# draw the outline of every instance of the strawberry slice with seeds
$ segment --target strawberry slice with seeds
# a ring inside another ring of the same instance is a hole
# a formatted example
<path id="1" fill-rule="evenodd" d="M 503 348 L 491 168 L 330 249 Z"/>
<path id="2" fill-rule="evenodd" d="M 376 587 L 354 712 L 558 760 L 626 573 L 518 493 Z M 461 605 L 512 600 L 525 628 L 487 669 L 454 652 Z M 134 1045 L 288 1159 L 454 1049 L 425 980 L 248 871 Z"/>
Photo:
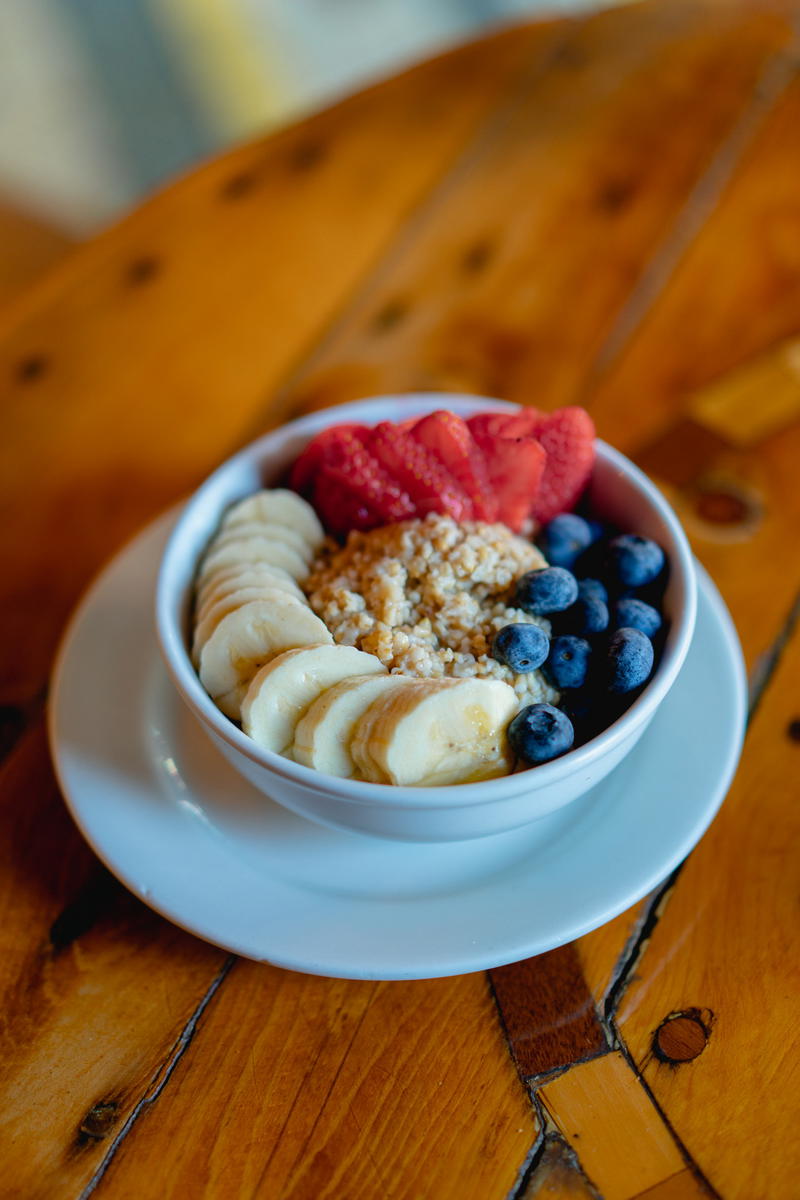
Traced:
<path id="1" fill-rule="evenodd" d="M 589 413 L 581 407 L 567 407 L 540 417 L 535 433 L 547 456 L 545 469 L 533 507 L 533 516 L 543 525 L 560 513 L 572 510 L 589 482 L 595 458 L 595 426 Z"/>
<path id="2" fill-rule="evenodd" d="M 590 477 L 594 459 L 594 425 L 588 413 L 580 407 L 567 407 L 546 415 L 530 407 L 514 413 L 483 413 L 469 419 L 468 424 L 473 435 L 486 454 L 486 445 L 492 438 L 534 436 L 543 447 L 547 457 L 538 492 L 532 500 L 532 516 L 543 525 L 560 513 L 574 508 Z"/>
<path id="3" fill-rule="evenodd" d="M 515 412 L 505 412 L 501 411 L 480 413 L 468 418 L 467 425 L 476 441 L 485 441 L 489 438 L 535 436 L 539 424 L 544 414 L 533 408 L 525 408 Z"/>
<path id="4" fill-rule="evenodd" d="M 490 483 L 486 462 L 465 421 L 454 413 L 446 410 L 439 410 L 418 420 L 411 431 L 411 436 L 436 457 L 471 500 L 475 519 L 486 521 L 496 521 L 498 513 L 498 502 Z"/>
<path id="5" fill-rule="evenodd" d="M 490 483 L 499 503 L 498 518 L 516 532 L 522 530 L 531 513 L 545 468 L 546 458 L 544 450 L 536 439 L 528 436 L 508 437 L 483 433 L 479 424 L 473 434 L 486 460 Z"/>
<path id="6" fill-rule="evenodd" d="M 308 443 L 293 465 L 289 480 L 290 487 L 301 494 L 314 491 L 317 474 L 326 460 L 330 450 L 340 442 L 344 435 L 351 433 L 365 438 L 369 433 L 368 426 L 355 423 L 343 423 L 323 430 Z"/>
<path id="7" fill-rule="evenodd" d="M 326 440 L 324 456 L 315 478 L 313 492 L 313 503 L 321 519 L 330 532 L 340 535 L 354 528 L 365 529 L 408 519 L 416 514 L 416 508 L 410 497 L 388 473 L 364 444 L 360 426 L 347 429 L 340 426 L 336 429 L 337 437 Z M 364 428 L 364 436 L 370 432 Z"/>
<path id="8" fill-rule="evenodd" d="M 413 437 L 412 432 L 390 422 L 382 422 L 372 430 L 368 442 L 369 450 L 389 475 L 397 481 L 414 502 L 417 515 L 423 516 L 430 512 L 444 513 L 459 521 L 471 519 L 474 511 L 470 499 L 438 459 Z"/>

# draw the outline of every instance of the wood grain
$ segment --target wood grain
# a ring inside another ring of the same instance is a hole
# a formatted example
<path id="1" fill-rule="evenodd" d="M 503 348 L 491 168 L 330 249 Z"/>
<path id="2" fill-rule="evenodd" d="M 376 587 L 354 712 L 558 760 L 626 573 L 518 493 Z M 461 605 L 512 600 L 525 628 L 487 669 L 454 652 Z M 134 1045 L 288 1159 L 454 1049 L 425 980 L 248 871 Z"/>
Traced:
<path id="1" fill-rule="evenodd" d="M 0 309 L 16 298 L 21 291 L 61 259 L 73 246 L 73 240 L 64 232 L 47 222 L 22 209 L 0 194 Z"/>
<path id="2" fill-rule="evenodd" d="M 582 974 L 580 959 L 573 945 L 567 945 L 525 961 L 493 969 L 488 973 L 513 1058 L 522 1079 L 548 1074 L 576 1062 L 605 1052 L 607 1048 L 606 1036 L 598 1018 L 592 994 Z"/>
<path id="3" fill-rule="evenodd" d="M 648 1096 L 620 1053 L 612 1053 L 575 1067 L 543 1086 L 538 1094 L 553 1120 L 579 1156 L 584 1171 L 605 1200 L 629 1200 L 640 1192 L 662 1183 L 683 1170 L 685 1164 L 678 1148 Z"/>
<path id="4" fill-rule="evenodd" d="M 490 114 L 535 66 L 554 38 L 550 26 L 501 33 L 484 47 L 468 47 L 374 88 L 288 131 L 232 152 L 164 192 L 116 228 L 76 252 L 61 268 L 15 306 L 0 326 L 0 394 L 7 433 L 0 444 L 0 553 L 16 567 L 3 581 L 0 618 L 7 633 L 0 660 L 0 703 L 25 703 L 42 688 L 59 628 L 91 572 L 146 520 L 186 492 L 248 435 L 274 385 L 325 327 L 361 277 Z M 459 104 L 443 102 L 455 88 Z"/>
<path id="5" fill-rule="evenodd" d="M 670 280 L 641 320 L 634 336 L 600 380 L 593 401 L 602 407 L 605 431 L 628 450 L 646 442 L 670 424 L 676 411 L 687 409 L 694 392 L 796 332 L 800 285 L 800 260 L 796 254 L 800 181 L 797 171 L 786 169 L 787 155 L 794 148 L 800 102 L 800 84 L 794 79 L 764 120 L 695 241 L 688 248 Z M 647 380 L 647 404 L 638 403 Z M 660 351 L 657 346 L 672 347 L 673 353 Z"/>
<path id="6" fill-rule="evenodd" d="M 797 900 L 800 878 L 796 849 L 800 835 L 797 780 L 800 775 L 800 744 L 789 732 L 800 711 L 796 684 L 800 667 L 800 629 L 796 629 L 754 720 L 737 779 L 721 813 L 686 866 L 622 1004 L 618 1019 L 625 1041 L 671 1123 L 714 1187 L 727 1199 L 760 1195 L 786 1198 L 794 1194 L 800 1162 L 794 1097 L 800 1084 L 797 1056 L 792 1047 L 800 980 L 796 950 Z M 665 1016 L 697 1009 L 710 1032 L 704 1048 L 681 1065 L 666 1064 L 654 1051 L 654 1037 Z M 775 1153 L 765 1153 L 752 1134 L 754 1120 Z M 735 1156 L 726 1152 L 730 1143 L 738 1147 Z"/>
<path id="7" fill-rule="evenodd" d="M 517 108 L 482 151 L 465 160 L 369 279 L 278 402 L 281 413 L 319 407 L 373 391 L 431 388 L 480 392 L 551 408 L 584 396 L 590 367 L 632 286 L 682 209 L 719 143 L 750 109 L 759 76 L 792 38 L 789 22 L 747 6 L 709 6 L 679 3 L 600 13 L 575 29 L 543 75 L 534 80 Z"/>
<path id="8" fill-rule="evenodd" d="M 300 1200 L 310 1197 L 370 1200 L 377 1196 L 477 1199 L 508 1194 L 537 1136 L 536 1118 L 505 1051 L 484 977 L 479 974 L 455 979 L 386 984 L 329 981 L 240 961 L 209 1009 L 200 1034 L 177 1068 L 167 1096 L 139 1119 L 119 1148 L 95 1193 L 99 1197 L 165 1198 L 204 1195 L 241 1195 Z M 143 1180 L 142 1162 L 162 1163 L 157 1179 Z"/>
<path id="9" fill-rule="evenodd" d="M 791 423 L 752 445 L 740 445 L 717 423 L 713 429 L 693 421 L 681 426 L 678 419 L 694 409 L 696 391 L 714 379 L 717 405 L 738 404 L 742 370 L 768 370 L 767 348 L 775 342 L 774 357 L 782 360 L 784 339 L 800 326 L 800 261 L 788 230 L 794 227 L 800 239 L 800 174 L 784 167 L 793 152 L 800 113 L 800 84 L 794 83 L 776 105 L 747 152 L 717 206 L 622 357 L 591 399 L 600 433 L 638 458 L 648 471 L 663 482 L 693 541 L 694 548 L 725 596 L 740 632 L 748 662 L 753 667 L 769 650 L 800 587 L 800 558 L 784 551 L 800 520 L 800 494 L 795 481 L 800 451 L 800 422 Z M 740 497 L 746 510 L 742 521 L 714 521 L 704 518 L 703 507 L 707 494 Z M 750 369 L 745 365 L 751 353 L 759 360 Z"/>
<path id="10" fill-rule="evenodd" d="M 29 732 L 0 774 L 0 1007 L 0 1159 L 3 1165 L 2 1195 L 53 1200 L 77 1195 L 92 1177 L 109 1144 L 139 1103 L 158 1086 L 160 1075 L 175 1054 L 184 1030 L 224 963 L 225 955 L 167 924 L 131 896 L 99 866 L 68 817 L 51 772 L 41 723 Z"/>
<path id="11" fill-rule="evenodd" d="M 708 1188 L 687 1169 L 676 1174 L 633 1198 L 633 1200 L 706 1200 L 711 1194 Z"/>

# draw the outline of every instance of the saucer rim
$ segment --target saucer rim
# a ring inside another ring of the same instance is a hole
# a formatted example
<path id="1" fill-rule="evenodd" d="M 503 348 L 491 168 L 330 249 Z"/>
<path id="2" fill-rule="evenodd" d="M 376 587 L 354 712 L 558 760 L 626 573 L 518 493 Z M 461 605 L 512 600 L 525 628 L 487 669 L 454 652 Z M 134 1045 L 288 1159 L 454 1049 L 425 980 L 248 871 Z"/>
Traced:
<path id="1" fill-rule="evenodd" d="M 652 891 L 682 861 L 708 828 L 726 795 L 741 755 L 747 691 L 743 661 L 736 631 L 721 596 L 704 568 L 696 562 L 699 600 L 707 606 L 725 648 L 736 684 L 725 754 L 716 773 L 717 786 L 697 814 L 696 819 L 667 855 L 625 892 L 624 903 L 619 895 L 557 935 L 556 939 L 529 940 L 524 946 L 507 941 L 503 946 L 476 951 L 472 959 L 458 959 L 432 970 L 429 963 L 423 969 L 407 964 L 344 965 L 340 962 L 310 961 L 308 955 L 289 956 L 254 953 L 252 945 L 234 935 L 223 940 L 203 929 L 203 917 L 196 918 L 138 884 L 113 849 L 96 836 L 79 796 L 73 795 L 68 768 L 62 756 L 59 727 L 59 708 L 64 699 L 64 681 L 74 641 L 95 604 L 113 583 L 113 572 L 133 555 L 150 552 L 154 575 L 157 556 L 154 551 L 165 538 L 178 513 L 175 508 L 151 523 L 118 552 L 96 579 L 77 608 L 62 639 L 54 668 L 48 710 L 48 732 L 54 765 L 67 808 L 85 840 L 114 875 L 152 909 L 187 932 L 225 950 L 286 969 L 331 977 L 380 980 L 445 977 L 480 971 L 533 956 L 575 939 L 609 921 Z M 653 729 L 647 729 L 640 744 L 631 752 L 633 757 L 644 752 L 659 723 L 657 714 Z M 158 662 L 161 672 L 168 675 L 159 654 L 153 629 L 150 653 Z M 329 832 L 335 837 L 362 838 L 363 834 Z M 598 787 L 608 786 L 620 768 Z M 179 694 L 173 690 L 173 704 L 181 704 Z M 385 839 L 373 838 L 377 846 L 385 845 Z M 147 752 L 142 746 L 143 763 Z"/>

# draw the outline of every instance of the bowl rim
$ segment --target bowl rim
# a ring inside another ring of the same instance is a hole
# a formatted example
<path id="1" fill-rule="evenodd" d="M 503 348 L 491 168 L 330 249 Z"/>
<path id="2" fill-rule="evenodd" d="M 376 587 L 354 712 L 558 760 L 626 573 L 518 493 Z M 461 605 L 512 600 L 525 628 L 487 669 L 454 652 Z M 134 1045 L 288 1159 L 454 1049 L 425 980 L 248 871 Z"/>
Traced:
<path id="1" fill-rule="evenodd" d="M 355 419 L 375 420 L 374 407 L 402 405 L 406 415 L 454 405 L 463 412 L 519 410 L 522 406 L 488 397 L 441 392 L 415 392 L 381 395 L 323 409 L 280 426 L 246 445 L 221 463 L 188 498 L 175 523 L 160 561 L 155 596 L 155 624 L 160 651 L 174 685 L 195 716 L 216 736 L 255 765 L 292 783 L 345 803 L 412 810 L 439 809 L 488 804 L 518 795 L 524 778 L 525 790 L 533 791 L 557 784 L 610 753 L 652 716 L 674 682 L 684 662 L 694 632 L 697 598 L 694 562 L 688 539 L 673 509 L 654 483 L 622 453 L 600 439 L 594 440 L 597 454 L 632 482 L 661 519 L 671 535 L 670 566 L 682 593 L 682 612 L 672 620 L 670 635 L 655 675 L 623 715 L 588 742 L 551 761 L 526 770 L 488 780 L 435 787 L 412 787 L 341 778 L 323 773 L 261 747 L 224 715 L 206 692 L 191 661 L 177 615 L 178 605 L 172 575 L 194 516 L 223 477 L 236 474 L 243 465 L 261 465 L 269 451 L 293 435 L 312 434 L 336 422 Z"/>

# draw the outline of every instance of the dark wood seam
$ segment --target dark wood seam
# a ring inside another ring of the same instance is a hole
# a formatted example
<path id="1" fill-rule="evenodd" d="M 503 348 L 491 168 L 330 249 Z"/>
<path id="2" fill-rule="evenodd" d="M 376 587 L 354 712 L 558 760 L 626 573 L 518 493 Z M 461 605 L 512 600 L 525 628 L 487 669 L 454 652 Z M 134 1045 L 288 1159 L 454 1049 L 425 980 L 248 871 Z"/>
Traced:
<path id="1" fill-rule="evenodd" d="M 77 1200 L 86 1200 L 100 1183 L 121 1144 L 144 1111 L 156 1102 L 166 1087 L 177 1065 L 190 1046 L 204 1012 L 224 983 L 231 970 L 238 959 L 236 955 L 229 955 L 215 975 L 170 1051 L 153 1075 L 148 1088 L 133 1109 L 89 1181 L 80 1194 Z"/>

